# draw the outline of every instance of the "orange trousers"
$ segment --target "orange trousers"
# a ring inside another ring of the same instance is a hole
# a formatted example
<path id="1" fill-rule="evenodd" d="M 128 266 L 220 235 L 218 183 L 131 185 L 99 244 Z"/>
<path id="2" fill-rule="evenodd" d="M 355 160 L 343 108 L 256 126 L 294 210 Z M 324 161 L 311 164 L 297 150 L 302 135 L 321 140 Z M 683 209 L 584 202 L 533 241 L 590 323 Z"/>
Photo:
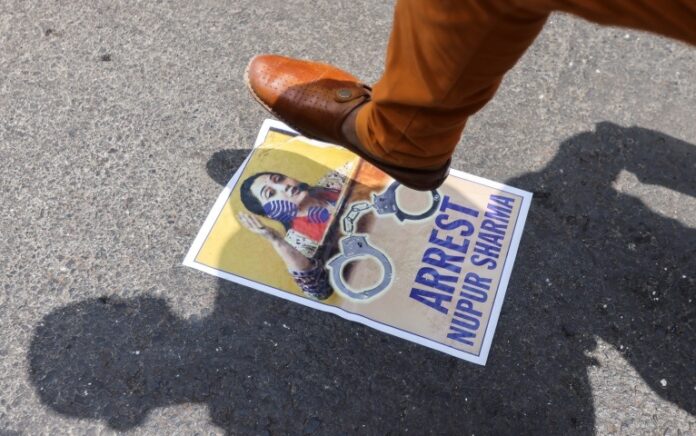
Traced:
<path id="1" fill-rule="evenodd" d="M 493 97 L 504 75 L 518 60 L 538 35 L 551 12 L 560 11 L 574 14 L 597 23 L 646 30 L 696 44 L 696 0 L 397 0 L 393 28 L 389 42 L 384 75 L 373 87 L 373 100 L 359 110 L 356 121 L 356 133 L 367 151 L 387 162 L 411 168 L 437 167 L 447 162 L 459 141 L 468 117 L 480 109 Z"/>

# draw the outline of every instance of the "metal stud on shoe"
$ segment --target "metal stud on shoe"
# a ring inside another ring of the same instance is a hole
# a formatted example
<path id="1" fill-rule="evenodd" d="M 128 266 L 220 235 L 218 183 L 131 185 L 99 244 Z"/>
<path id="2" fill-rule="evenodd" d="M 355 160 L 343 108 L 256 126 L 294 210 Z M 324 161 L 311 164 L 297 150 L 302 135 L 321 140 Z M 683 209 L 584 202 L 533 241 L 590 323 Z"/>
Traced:
<path id="1" fill-rule="evenodd" d="M 345 102 L 351 100 L 353 97 L 353 93 L 351 89 L 345 88 L 341 88 L 336 91 L 336 101 L 341 102 Z"/>

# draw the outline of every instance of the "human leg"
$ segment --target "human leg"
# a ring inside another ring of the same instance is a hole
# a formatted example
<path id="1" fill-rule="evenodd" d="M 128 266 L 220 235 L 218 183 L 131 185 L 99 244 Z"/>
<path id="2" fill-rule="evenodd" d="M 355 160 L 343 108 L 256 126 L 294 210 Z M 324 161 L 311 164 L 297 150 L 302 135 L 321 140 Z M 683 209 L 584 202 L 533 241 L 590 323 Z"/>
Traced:
<path id="1" fill-rule="evenodd" d="M 656 6 L 644 0 L 398 0 L 384 75 L 371 91 L 354 77 L 329 65 L 274 56 L 260 56 L 250 62 L 248 78 L 253 95 L 271 112 L 308 136 L 346 146 L 406 185 L 418 189 L 431 189 L 443 182 L 453 152 L 469 116 L 485 105 L 494 95 L 504 75 L 517 61 L 539 33 L 549 13 L 556 10 L 573 13 L 600 23 L 621 25 L 659 32 L 696 44 L 694 9 L 686 0 L 664 0 Z"/>
<path id="2" fill-rule="evenodd" d="M 372 154 L 388 162 L 412 168 L 435 167 L 449 160 L 461 135 L 468 117 L 485 105 L 494 95 L 503 76 L 518 60 L 540 31 L 549 13 L 556 10 L 571 13 L 601 24 L 622 26 L 655 32 L 696 44 L 696 3 L 685 0 L 654 1 L 640 0 L 550 0 L 487 1 L 399 0 L 396 6 L 393 29 L 388 48 L 384 75 L 373 87 L 372 101 L 348 118 L 344 126 L 345 136 L 355 138 Z"/>
<path id="3" fill-rule="evenodd" d="M 388 47 L 385 70 L 382 77 L 373 87 L 372 100 L 360 109 L 355 120 L 357 137 L 368 151 L 392 163 L 412 168 L 441 165 L 450 158 L 460 138 L 468 117 L 486 104 L 494 95 L 504 75 L 517 61 L 542 29 L 548 14 L 535 11 L 529 12 L 500 1 L 399 0 L 396 5 L 393 28 Z"/>

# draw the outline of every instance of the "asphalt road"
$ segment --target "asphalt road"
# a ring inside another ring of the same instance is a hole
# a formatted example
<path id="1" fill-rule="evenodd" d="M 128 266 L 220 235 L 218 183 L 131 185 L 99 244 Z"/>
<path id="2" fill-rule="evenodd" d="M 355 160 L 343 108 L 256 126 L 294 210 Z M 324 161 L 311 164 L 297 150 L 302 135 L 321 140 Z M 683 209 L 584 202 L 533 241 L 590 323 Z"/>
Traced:
<path id="1" fill-rule="evenodd" d="M 393 3 L 370 1 L 52 1 L 4 0 L 0 4 L 0 333 L 0 434 L 273 434 L 639 434 L 696 434 L 696 48 L 640 32 L 601 28 L 571 17 L 553 16 L 541 36 L 504 82 L 496 99 L 470 122 L 453 161 L 456 168 L 536 192 L 487 367 L 479 367 L 387 335 L 184 268 L 180 263 L 218 193 L 247 153 L 266 113 L 248 97 L 241 74 L 253 54 L 269 52 L 330 61 L 371 82 L 380 76 Z"/>

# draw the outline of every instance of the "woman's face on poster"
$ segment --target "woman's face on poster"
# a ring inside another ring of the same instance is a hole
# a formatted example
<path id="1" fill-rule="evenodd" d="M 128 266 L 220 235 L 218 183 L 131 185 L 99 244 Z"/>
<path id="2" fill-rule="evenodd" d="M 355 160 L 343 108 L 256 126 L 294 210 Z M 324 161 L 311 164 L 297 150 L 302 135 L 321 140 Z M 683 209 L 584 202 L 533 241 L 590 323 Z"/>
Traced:
<path id="1" fill-rule="evenodd" d="M 264 206 L 271 201 L 281 200 L 290 202 L 300 207 L 302 202 L 308 197 L 308 185 L 279 173 L 260 175 L 253 183 L 250 188 L 251 192 Z"/>

